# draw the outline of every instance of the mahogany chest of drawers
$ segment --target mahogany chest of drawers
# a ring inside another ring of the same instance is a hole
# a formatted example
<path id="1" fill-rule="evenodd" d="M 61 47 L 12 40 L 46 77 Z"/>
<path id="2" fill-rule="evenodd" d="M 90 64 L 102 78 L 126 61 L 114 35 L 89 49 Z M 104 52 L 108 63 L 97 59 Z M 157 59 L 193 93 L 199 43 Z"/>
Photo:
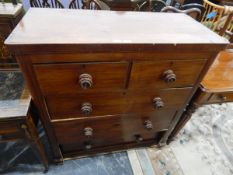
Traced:
<path id="1" fill-rule="evenodd" d="M 55 161 L 62 162 L 64 158 L 75 156 L 87 155 L 99 152 L 103 152 L 155 144 L 164 145 L 189 101 L 196 90 L 200 81 L 218 52 L 226 47 L 228 42 L 189 17 L 183 14 L 155 13 L 125 12 L 101 11 L 45 9 L 30 9 L 5 42 L 16 55 L 29 87 L 34 101 L 40 110 L 41 118 L 50 142 Z"/>
<path id="2" fill-rule="evenodd" d="M 11 68 L 17 67 L 18 69 L 18 66 L 14 57 L 8 50 L 4 44 L 4 41 L 8 36 L 22 17 L 24 13 L 22 4 L 13 5 L 12 3 L 0 3 L 0 69 Z"/>

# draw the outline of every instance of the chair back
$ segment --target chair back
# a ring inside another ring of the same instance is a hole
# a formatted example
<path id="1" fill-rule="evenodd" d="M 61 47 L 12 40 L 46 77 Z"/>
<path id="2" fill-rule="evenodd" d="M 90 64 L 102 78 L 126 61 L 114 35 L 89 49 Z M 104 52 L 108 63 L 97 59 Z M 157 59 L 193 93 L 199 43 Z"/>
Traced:
<path id="1" fill-rule="evenodd" d="M 106 4 L 100 0 L 81 0 L 83 1 L 79 0 L 71 0 L 70 5 L 69 3 L 69 8 L 72 9 L 84 9 L 99 10 L 107 10 L 111 9 L 106 5 L 108 4 Z"/>
<path id="2" fill-rule="evenodd" d="M 47 8 L 64 8 L 64 7 L 60 1 L 58 0 L 30 0 L 30 6 L 32 7 Z"/>
<path id="3" fill-rule="evenodd" d="M 213 3 L 208 0 L 203 0 L 203 4 L 206 10 L 205 11 L 202 17 L 201 22 L 206 26 L 212 30 L 215 31 L 217 31 L 219 27 L 220 22 L 222 23 L 221 19 L 222 19 L 225 14 L 226 16 L 226 11 L 227 13 L 225 6 L 218 5 Z"/>
<path id="4" fill-rule="evenodd" d="M 166 8 L 166 3 L 164 1 L 160 0 L 145 0 L 139 7 L 139 11 L 145 11 L 160 12 L 165 6 Z"/>
<path id="5" fill-rule="evenodd" d="M 199 21 L 200 19 L 201 14 L 201 10 L 197 8 L 193 8 L 185 10 L 180 10 L 176 8 L 171 6 L 168 6 L 164 8 L 160 11 L 163 12 L 167 12 L 178 13 L 182 13 L 186 14 Z"/>
<path id="6" fill-rule="evenodd" d="M 223 27 L 220 28 L 219 33 L 220 36 L 224 36 L 226 38 L 232 43 L 233 43 L 233 9 L 231 9 L 231 13 L 230 11 L 229 15 L 226 16 L 226 19 L 224 24 Z"/>
<path id="7" fill-rule="evenodd" d="M 205 8 L 203 5 L 196 3 L 192 3 L 190 4 L 186 4 L 181 6 L 180 9 L 181 10 L 189 10 L 187 9 L 197 8 L 201 10 L 201 18 L 204 13 L 206 9 Z"/>

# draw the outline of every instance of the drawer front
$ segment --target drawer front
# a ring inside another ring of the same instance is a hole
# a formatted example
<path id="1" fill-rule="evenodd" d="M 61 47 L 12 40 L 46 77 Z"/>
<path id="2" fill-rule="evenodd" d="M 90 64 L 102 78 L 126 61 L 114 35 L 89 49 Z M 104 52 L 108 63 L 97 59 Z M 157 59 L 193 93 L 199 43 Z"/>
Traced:
<path id="1" fill-rule="evenodd" d="M 222 104 L 220 103 L 229 102 L 233 102 L 233 92 L 225 92 L 223 93 L 216 93 L 212 94 L 207 102 L 209 104 L 218 103 Z"/>
<path id="2" fill-rule="evenodd" d="M 79 63 L 69 64 L 60 64 L 38 65 L 34 65 L 35 72 L 40 85 L 41 90 L 45 95 L 58 94 L 73 94 L 78 92 L 93 91 L 98 91 L 117 90 L 125 88 L 128 65 L 126 62 L 115 62 L 113 63 L 83 63 L 77 64 Z"/>
<path id="3" fill-rule="evenodd" d="M 172 88 L 174 89 L 169 89 L 155 90 L 154 92 L 148 91 L 134 91 L 114 93 L 82 93 L 71 96 L 50 96 L 46 97 L 46 101 L 50 115 L 52 120 L 55 119 L 78 118 L 85 118 L 98 116 L 109 115 L 113 115 L 125 113 L 138 113 L 149 112 L 153 113 L 159 110 L 173 108 L 178 109 L 184 102 L 190 93 L 192 88 Z M 160 100 L 159 102 L 155 99 Z M 158 105 L 162 105 L 161 107 Z"/>
<path id="4" fill-rule="evenodd" d="M 172 88 L 170 89 L 164 89 L 149 91 L 151 90 L 146 89 L 142 91 L 132 91 L 130 96 L 132 101 L 130 105 L 128 106 L 129 108 L 128 112 L 132 113 L 137 112 L 135 113 L 150 112 L 157 111 L 163 109 L 168 109 L 172 108 L 179 109 L 185 102 L 192 90 L 192 88 Z"/>
<path id="5" fill-rule="evenodd" d="M 165 61 L 143 62 L 137 62 L 133 63 L 131 74 L 131 80 L 130 78 L 129 88 L 161 88 L 182 87 L 186 87 L 191 86 L 194 84 L 198 77 L 206 61 L 207 60 L 175 60 L 171 61 L 167 60 Z"/>
<path id="6" fill-rule="evenodd" d="M 10 122 L 5 121 L 4 122 L 0 122 L 0 135 L 15 133 L 20 132 L 20 127 L 19 123 L 18 123 L 15 121 L 8 121 Z"/>
<path id="7" fill-rule="evenodd" d="M 77 118 L 85 118 L 97 116 L 119 114 L 128 112 L 127 111 L 128 107 L 130 103 L 130 100 L 125 93 L 119 93 L 121 92 L 117 93 L 84 93 L 76 94 L 72 96 L 50 96 L 46 97 L 46 101 L 50 115 L 51 119 L 56 119 Z"/>
<path id="8" fill-rule="evenodd" d="M 75 120 L 63 122 L 54 122 L 53 125 L 57 139 L 60 145 L 69 145 L 75 150 L 64 150 L 66 151 L 83 150 L 125 143 L 136 142 L 140 142 L 146 140 L 154 139 L 157 133 L 162 130 L 166 130 L 170 123 L 176 112 L 175 110 L 162 110 L 153 115 L 145 113 L 139 116 L 134 114 L 118 116 L 104 117 L 100 117 L 95 119 L 83 120 Z"/>

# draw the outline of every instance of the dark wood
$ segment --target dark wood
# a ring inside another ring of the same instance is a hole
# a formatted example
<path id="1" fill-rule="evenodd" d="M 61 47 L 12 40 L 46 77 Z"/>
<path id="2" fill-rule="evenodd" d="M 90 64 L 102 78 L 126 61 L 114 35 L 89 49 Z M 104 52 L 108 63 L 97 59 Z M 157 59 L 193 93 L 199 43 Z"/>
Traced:
<path id="1" fill-rule="evenodd" d="M 55 160 L 62 163 L 63 157 L 68 158 L 75 156 L 85 155 L 112 150 L 155 144 L 164 145 L 179 120 L 181 115 L 198 87 L 199 83 L 213 61 L 218 51 L 225 48 L 228 42 L 192 19 L 182 14 L 172 14 L 172 20 L 168 21 L 171 15 L 167 13 L 160 14 L 154 13 L 93 11 L 75 11 L 52 9 L 31 9 L 26 15 L 18 26 L 8 39 L 6 43 L 16 54 L 34 101 L 40 112 L 42 121 L 49 139 Z M 93 137 L 94 146 L 86 137 Z M 87 25 L 86 21 L 94 21 Z M 43 22 L 38 24 L 35 19 Z M 42 20 L 45 16 L 47 20 Z M 52 20 L 54 25 L 50 24 Z"/>
<path id="2" fill-rule="evenodd" d="M 169 125 L 170 121 L 175 115 L 175 110 L 162 110 L 153 115 L 145 113 L 139 116 L 137 114 L 133 114 L 118 116 L 110 116 L 90 119 L 78 120 L 74 120 L 62 122 L 55 122 L 53 123 L 58 141 L 63 145 L 62 150 L 64 154 L 71 151 L 73 150 L 64 148 L 72 147 L 75 151 L 89 149 L 94 149 L 100 147 L 133 142 L 138 142 L 137 137 L 139 134 L 142 138 L 142 141 L 151 140 L 155 139 L 157 132 L 167 129 Z M 153 123 L 153 128 L 148 130 L 145 126 L 145 123 L 148 119 Z M 93 133 L 86 136 L 85 129 L 91 128 Z M 88 143 L 92 147 L 86 147 Z M 69 127 L 69 130 L 64 129 Z"/>
<path id="3" fill-rule="evenodd" d="M 151 92 L 141 91 L 127 91 L 108 93 L 103 92 L 93 93 L 84 92 L 80 93 L 75 93 L 72 95 L 60 95 L 46 96 L 46 103 L 49 109 L 50 115 L 51 120 L 65 119 L 70 118 L 86 118 L 105 115 L 113 115 L 125 113 L 138 113 L 147 112 L 156 113 L 156 109 L 153 103 L 153 99 L 156 97 L 160 97 L 164 104 L 163 109 L 175 108 L 179 108 L 182 104 L 189 94 L 192 88 L 179 88 L 177 89 L 164 89 Z M 83 103 L 87 103 L 91 103 L 92 107 L 92 112 L 88 115 L 83 114 L 81 108 Z"/>
<path id="4" fill-rule="evenodd" d="M 4 44 L 4 41 L 8 36 L 17 24 L 22 17 L 24 13 L 23 12 L 23 8 L 22 4 L 13 5 L 12 3 L 0 3 L 0 69 L 14 68 L 18 68 L 18 66 L 14 57 L 14 55 L 12 55 Z"/>
<path id="5" fill-rule="evenodd" d="M 48 170 L 48 160 L 43 146 L 38 135 L 36 127 L 34 123 L 32 114 L 31 107 L 31 98 L 29 94 L 27 89 L 26 88 L 19 99 L 12 99 L 8 101 L 8 103 L 13 105 L 2 105 L 5 107 L 1 107 L 0 122 L 0 142 L 4 142 L 13 141 L 20 139 L 21 139 L 27 142 L 32 148 L 32 149 L 40 158 L 41 163 L 44 165 L 45 171 L 46 173 Z M 5 101 L 1 101 L 2 104 Z"/>
<path id="6" fill-rule="evenodd" d="M 126 79 L 128 64 L 127 62 L 117 62 L 115 63 L 81 63 L 79 64 L 75 63 L 67 64 L 63 64 L 35 65 L 34 68 L 38 81 L 42 90 L 43 94 L 47 95 L 67 94 L 72 94 L 76 92 L 97 91 L 107 91 L 105 90 L 111 91 L 116 89 L 121 90 L 125 88 Z M 91 87 L 84 89 L 81 84 L 80 79 L 80 75 L 88 73 L 91 77 Z"/>
<path id="7" fill-rule="evenodd" d="M 145 1 L 143 0 L 100 0 L 102 1 L 109 6 L 110 10 L 119 11 L 128 11 L 139 10 L 139 6 Z"/>
<path id="8" fill-rule="evenodd" d="M 200 59 L 200 61 L 197 57 L 195 60 L 181 60 L 183 61 L 177 60 L 168 60 L 144 62 L 135 62 L 132 67 L 130 83 L 129 88 L 145 88 L 145 84 L 147 88 L 151 88 L 155 89 L 160 88 L 183 87 L 185 87 L 192 86 L 196 81 L 200 72 L 202 69 L 206 61 L 205 59 Z M 173 82 L 169 82 L 165 79 L 164 75 L 168 70 L 172 70 L 176 77 L 176 80 Z"/>

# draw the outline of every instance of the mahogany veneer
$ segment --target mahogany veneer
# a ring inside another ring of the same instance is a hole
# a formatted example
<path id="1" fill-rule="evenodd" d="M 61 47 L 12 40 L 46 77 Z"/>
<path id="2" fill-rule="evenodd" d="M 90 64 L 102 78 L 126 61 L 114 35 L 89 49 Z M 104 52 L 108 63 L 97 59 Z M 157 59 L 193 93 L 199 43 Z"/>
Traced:
<path id="1" fill-rule="evenodd" d="M 103 152 L 154 144 L 164 145 L 199 84 L 205 73 L 219 51 L 225 48 L 228 42 L 186 15 L 182 14 L 125 12 L 51 9 L 30 9 L 20 23 L 5 42 L 16 55 L 28 84 L 33 98 L 40 111 L 43 123 L 51 145 L 55 161 L 61 162 L 65 159 L 75 156 L 87 155 L 99 152 Z"/>

